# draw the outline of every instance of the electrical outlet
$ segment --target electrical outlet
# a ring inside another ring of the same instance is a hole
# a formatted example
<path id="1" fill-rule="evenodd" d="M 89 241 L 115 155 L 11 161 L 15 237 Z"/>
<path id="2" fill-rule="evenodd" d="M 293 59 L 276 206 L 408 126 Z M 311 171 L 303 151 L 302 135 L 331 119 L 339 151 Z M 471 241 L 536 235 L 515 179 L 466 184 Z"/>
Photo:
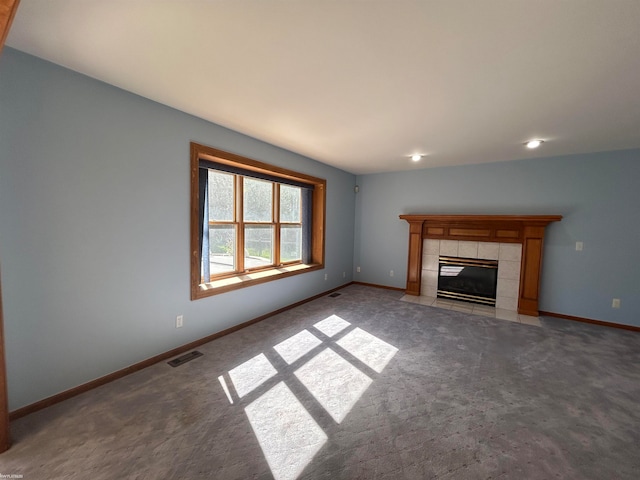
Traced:
<path id="1" fill-rule="evenodd" d="M 357 266 L 356 271 L 358 273 L 360 273 L 361 269 L 360 266 Z"/>
<path id="2" fill-rule="evenodd" d="M 178 315 L 176 318 L 176 328 L 180 328 L 183 327 L 183 315 Z"/>
<path id="3" fill-rule="evenodd" d="M 328 280 L 328 274 L 326 274 L 325 273 L 324 278 L 325 281 Z"/>
<path id="4" fill-rule="evenodd" d="M 346 278 L 346 272 L 343 272 L 343 278 Z"/>
<path id="5" fill-rule="evenodd" d="M 621 304 L 620 301 L 620 299 L 614 298 L 612 302 L 612 308 L 617 309 L 619 309 Z"/>
<path id="6" fill-rule="evenodd" d="M 584 243 L 579 241 L 577 242 L 575 247 L 576 251 L 582 251 L 584 246 L 583 244 Z"/>
<path id="7" fill-rule="evenodd" d="M 390 277 L 393 277 L 394 275 L 394 271 L 392 270 L 390 270 Z"/>

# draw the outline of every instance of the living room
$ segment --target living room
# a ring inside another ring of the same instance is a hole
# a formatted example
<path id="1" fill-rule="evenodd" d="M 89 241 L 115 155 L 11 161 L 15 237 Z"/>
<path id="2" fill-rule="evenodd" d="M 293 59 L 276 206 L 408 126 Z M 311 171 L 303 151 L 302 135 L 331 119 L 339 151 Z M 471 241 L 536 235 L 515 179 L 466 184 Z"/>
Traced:
<path id="1" fill-rule="evenodd" d="M 225 1 L 220 16 L 208 19 L 228 36 L 231 20 L 244 20 L 249 28 L 269 19 L 246 43 L 228 43 L 218 54 L 220 82 L 202 94 L 204 108 L 180 111 L 179 94 L 200 87 L 187 78 L 175 88 L 161 73 L 207 63 L 205 57 L 178 52 L 185 63 L 163 66 L 152 75 L 144 70 L 163 63 L 166 42 L 167 27 L 189 13 L 141 1 L 131 10 L 84 10 L 69 0 L 47 8 L 46 2 L 21 0 L 0 59 L 0 248 L 8 410 L 14 421 L 51 404 L 57 396 L 81 388 L 169 352 L 351 284 L 372 284 L 385 294 L 402 292 L 407 283 L 409 229 L 401 214 L 561 215 L 563 219 L 546 227 L 540 280 L 539 311 L 571 318 L 549 322 L 596 321 L 628 329 L 616 334 L 637 337 L 640 321 L 637 268 L 640 263 L 637 180 L 640 176 L 640 51 L 635 30 L 640 13 L 637 2 L 569 2 L 534 5 L 496 1 L 477 9 L 471 1 L 447 7 L 441 2 L 402 2 L 402 8 L 386 2 L 350 2 L 343 8 L 296 7 L 285 2 L 239 7 Z M 191 141 L 326 181 L 323 268 L 195 300 L 190 298 L 190 145 Z M 328 42 L 326 57 L 312 49 L 307 63 L 291 67 L 280 48 L 298 35 L 316 47 Z M 256 105 L 256 118 L 242 127 L 232 105 L 263 87 L 268 103 Z M 383 82 L 375 77 L 380 65 L 406 65 L 423 56 L 425 64 L 448 74 L 390 72 Z M 336 70 L 341 62 L 322 65 L 343 48 L 348 52 L 343 62 L 357 60 L 352 78 Z M 286 73 L 290 97 L 272 86 L 285 79 L 257 75 L 261 70 Z M 232 76 L 241 70 L 259 78 L 236 92 Z M 426 53 L 402 58 L 403 48 L 420 39 Z M 381 33 L 386 20 L 403 41 L 393 43 Z M 535 16 L 529 30 L 518 33 L 528 22 L 516 21 L 520 9 Z M 538 55 L 510 69 L 521 48 Z M 152 40 L 157 42 L 155 58 L 135 53 Z M 317 37 L 314 21 L 328 28 L 335 22 L 335 34 Z M 469 64 L 445 59 L 445 52 L 465 52 Z M 323 102 L 330 105 L 315 117 L 299 115 Z M 105 48 L 105 71 L 100 71 L 91 60 Z M 134 44 L 136 23 L 145 25 L 147 35 Z M 360 34 L 349 37 L 350 28 L 368 15 Z M 524 143 L 535 137 L 545 141 L 535 150 L 527 149 Z M 118 46 L 118 28 L 132 36 Z M 416 102 L 409 93 L 435 91 Z M 622 348 L 618 362 L 636 359 Z M 133 86 L 150 85 L 146 91 L 123 87 L 125 79 Z M 80 29 L 84 17 L 97 31 Z M 274 49 L 265 60 L 261 46 Z M 117 77 L 118 70 L 129 70 L 130 77 Z M 422 22 L 433 28 L 415 32 Z M 352 296 L 364 297 L 359 285 Z M 398 25 L 413 18 L 404 31 Z M 176 329 L 177 315 L 185 324 Z M 524 85 L 512 79 L 532 79 Z M 220 113 L 208 110 L 220 103 Z M 402 85 L 387 92 L 394 81 Z"/>

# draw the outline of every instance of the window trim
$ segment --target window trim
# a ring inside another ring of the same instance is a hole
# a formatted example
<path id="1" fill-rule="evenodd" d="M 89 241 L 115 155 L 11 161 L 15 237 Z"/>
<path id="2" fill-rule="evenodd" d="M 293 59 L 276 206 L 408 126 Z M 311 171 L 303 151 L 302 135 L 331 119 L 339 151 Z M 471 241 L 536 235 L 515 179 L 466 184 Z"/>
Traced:
<path id="1" fill-rule="evenodd" d="M 191 258 L 190 267 L 191 300 L 202 298 L 286 277 L 324 268 L 326 208 L 326 180 L 265 163 L 211 147 L 191 142 L 190 147 L 191 174 L 190 211 L 190 234 Z M 200 224 L 199 211 L 199 169 L 201 160 L 209 161 L 308 185 L 313 187 L 312 198 L 310 262 L 306 264 L 298 263 L 290 263 L 218 278 L 210 282 L 201 283 L 201 269 L 199 228 Z"/>

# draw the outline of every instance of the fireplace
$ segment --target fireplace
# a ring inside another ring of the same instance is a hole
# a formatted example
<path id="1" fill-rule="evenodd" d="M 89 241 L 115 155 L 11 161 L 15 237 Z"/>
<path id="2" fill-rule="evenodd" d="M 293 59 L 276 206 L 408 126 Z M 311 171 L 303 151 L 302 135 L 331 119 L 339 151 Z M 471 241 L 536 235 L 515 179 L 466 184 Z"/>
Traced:
<path id="1" fill-rule="evenodd" d="M 508 278 L 513 281 L 501 284 L 499 280 L 505 280 L 505 276 L 515 276 L 515 269 L 507 268 L 499 278 L 497 289 L 496 308 L 515 310 L 520 314 L 538 316 L 538 309 L 540 289 L 540 278 L 545 228 L 548 224 L 562 220 L 562 215 L 494 215 L 404 214 L 399 217 L 409 223 L 408 259 L 406 293 L 410 295 L 421 295 L 423 271 L 430 272 L 429 266 L 423 270 L 423 240 L 436 239 L 441 241 L 472 242 L 478 246 L 477 251 L 479 258 L 492 258 L 491 256 L 480 254 L 480 245 L 499 244 L 499 250 L 502 251 L 502 245 L 518 245 L 519 253 L 518 260 L 520 264 L 518 278 Z M 445 255 L 457 256 L 457 253 L 439 252 Z M 428 296 L 436 296 L 436 286 L 433 285 L 433 293 Z M 426 288 L 428 292 L 431 287 L 427 282 Z M 436 276 L 438 270 L 436 261 L 435 272 Z M 427 262 L 430 254 L 425 254 Z M 460 257 L 473 257 L 465 254 Z"/>
<path id="2" fill-rule="evenodd" d="M 439 262 L 437 292 L 437 297 L 457 300 L 489 306 L 496 306 L 496 300 L 498 273 L 498 261 L 485 259 L 439 256 Z"/>

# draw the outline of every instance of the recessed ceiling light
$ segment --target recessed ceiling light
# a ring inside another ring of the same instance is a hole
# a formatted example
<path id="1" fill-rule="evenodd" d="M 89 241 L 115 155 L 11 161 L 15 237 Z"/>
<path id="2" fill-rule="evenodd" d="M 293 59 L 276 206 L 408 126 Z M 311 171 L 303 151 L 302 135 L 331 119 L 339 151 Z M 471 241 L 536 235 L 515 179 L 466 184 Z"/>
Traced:
<path id="1" fill-rule="evenodd" d="M 411 156 L 411 160 L 415 162 L 421 161 L 422 155 L 419 154 L 415 154 Z"/>
<path id="2" fill-rule="evenodd" d="M 542 140 L 532 140 L 525 143 L 525 144 L 527 148 L 532 149 L 538 148 L 544 141 Z"/>

